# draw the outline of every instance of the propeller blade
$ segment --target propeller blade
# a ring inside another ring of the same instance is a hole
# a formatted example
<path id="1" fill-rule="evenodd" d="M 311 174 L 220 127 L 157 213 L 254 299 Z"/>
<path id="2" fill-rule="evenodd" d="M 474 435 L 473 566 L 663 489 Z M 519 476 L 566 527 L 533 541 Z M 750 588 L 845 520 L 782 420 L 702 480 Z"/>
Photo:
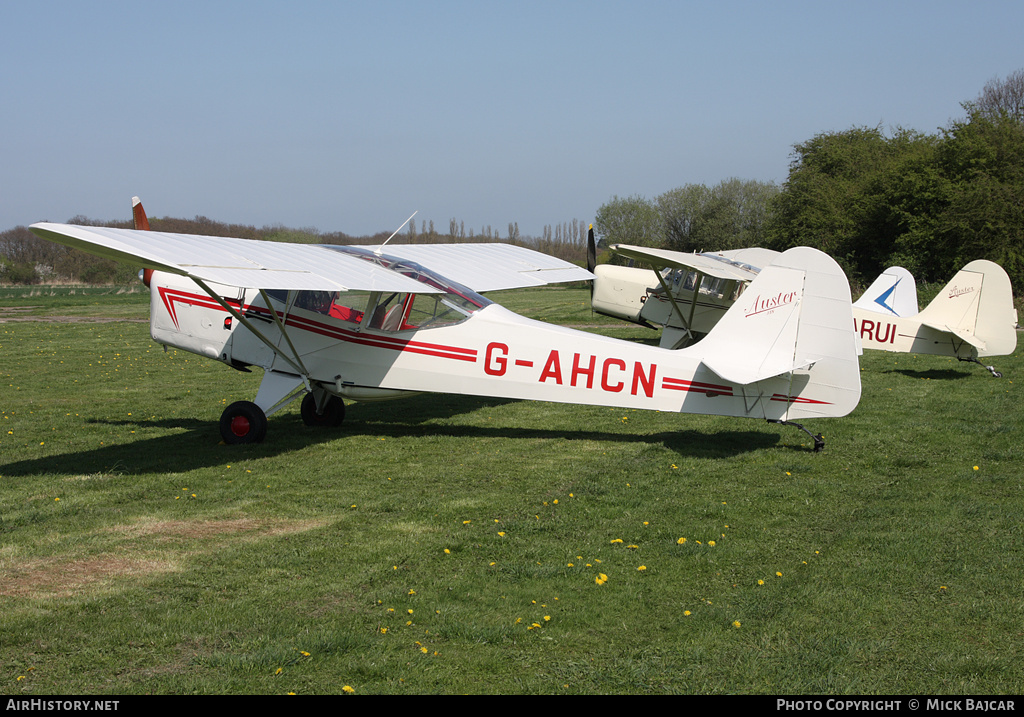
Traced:
<path id="1" fill-rule="evenodd" d="M 596 246 L 593 225 L 591 224 L 588 231 L 587 260 L 587 268 L 592 274 L 596 266 Z"/>

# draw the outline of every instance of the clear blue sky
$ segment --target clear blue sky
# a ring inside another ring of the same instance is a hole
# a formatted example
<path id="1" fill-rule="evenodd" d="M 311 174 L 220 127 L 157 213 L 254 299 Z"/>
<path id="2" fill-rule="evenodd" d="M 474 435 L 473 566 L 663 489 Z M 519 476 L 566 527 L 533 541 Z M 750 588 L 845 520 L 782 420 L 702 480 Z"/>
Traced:
<path id="1" fill-rule="evenodd" d="M 521 233 L 539 235 L 545 225 L 591 218 L 613 195 L 651 197 L 687 183 L 713 184 L 730 177 L 783 182 L 793 145 L 820 133 L 858 126 L 907 127 L 930 133 L 964 115 L 959 103 L 976 98 L 985 83 L 1024 67 L 1024 1 L 702 2 L 424 1 L 322 2 L 68 2 L 0 0 L 0 230 L 41 220 L 64 221 L 78 214 L 105 221 L 130 217 L 130 196 L 139 194 L 151 216 L 206 216 L 225 222 L 312 228 L 361 235 L 395 228 L 413 211 L 444 233 L 452 216 L 477 230 L 489 224 L 504 237 L 509 222 L 518 222 Z"/>

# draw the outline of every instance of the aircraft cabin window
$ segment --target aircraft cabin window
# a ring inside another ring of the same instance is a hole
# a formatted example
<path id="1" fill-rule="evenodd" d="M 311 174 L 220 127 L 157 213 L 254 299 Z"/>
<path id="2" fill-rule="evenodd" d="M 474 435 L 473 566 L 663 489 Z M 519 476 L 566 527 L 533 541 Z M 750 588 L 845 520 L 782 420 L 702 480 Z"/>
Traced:
<path id="1" fill-rule="evenodd" d="M 327 314 L 330 309 L 334 294 L 326 291 L 299 291 L 295 303 L 295 307 L 323 314 Z"/>
<path id="2" fill-rule="evenodd" d="M 469 316 L 472 312 L 464 307 L 461 311 L 456 305 L 457 297 L 450 295 L 416 294 L 406 320 L 409 327 L 431 327 L 448 325 L 460 322 Z"/>
<path id="3" fill-rule="evenodd" d="M 328 312 L 328 316 L 356 324 L 361 323 L 369 300 L 369 292 L 361 291 L 350 291 L 348 292 L 336 292 Z"/>

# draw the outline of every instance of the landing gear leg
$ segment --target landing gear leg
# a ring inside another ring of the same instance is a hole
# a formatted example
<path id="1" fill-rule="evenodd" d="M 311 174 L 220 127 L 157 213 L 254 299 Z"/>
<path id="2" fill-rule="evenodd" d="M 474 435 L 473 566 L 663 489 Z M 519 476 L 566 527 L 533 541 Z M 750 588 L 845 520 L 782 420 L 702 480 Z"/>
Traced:
<path id="1" fill-rule="evenodd" d="M 307 393 L 301 402 L 301 417 L 306 426 L 334 427 L 339 425 L 343 422 L 345 415 L 345 404 L 340 397 L 329 395 L 325 396 L 322 407 L 318 412 L 316 396 L 312 393 Z"/>
<path id="2" fill-rule="evenodd" d="M 814 442 L 813 452 L 820 452 L 824 450 L 825 445 L 823 435 L 821 434 L 814 435 L 802 425 L 794 422 L 768 419 L 770 423 L 774 423 L 780 425 L 792 426 L 797 428 L 806 433 L 811 437 Z"/>
<path id="3" fill-rule="evenodd" d="M 1003 377 L 1001 373 L 995 370 L 994 366 L 989 366 L 982 364 L 978 358 L 974 357 L 966 358 L 958 357 L 958 361 L 975 363 L 989 371 L 994 377 L 999 378 Z"/>

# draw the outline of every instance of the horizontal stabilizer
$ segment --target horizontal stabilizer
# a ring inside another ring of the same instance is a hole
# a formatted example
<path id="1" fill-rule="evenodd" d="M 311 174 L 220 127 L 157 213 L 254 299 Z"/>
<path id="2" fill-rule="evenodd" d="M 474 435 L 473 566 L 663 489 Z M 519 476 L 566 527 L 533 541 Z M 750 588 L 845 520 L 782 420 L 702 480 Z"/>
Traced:
<path id="1" fill-rule="evenodd" d="M 748 384 L 805 367 L 810 363 L 804 360 L 797 366 L 794 353 L 796 343 L 804 284 L 804 273 L 798 270 L 774 266 L 769 266 L 761 271 L 757 278 L 723 317 L 708 336 L 698 344 L 702 349 L 702 362 L 724 380 L 740 384 Z"/>
<path id="2" fill-rule="evenodd" d="M 799 247 L 785 252 L 761 271 L 706 337 L 685 351 L 700 352 L 702 364 L 726 381 L 743 385 L 768 386 L 782 378 L 783 390 L 773 389 L 772 401 L 788 405 L 783 420 L 818 415 L 844 416 L 858 404 L 861 389 L 857 339 L 853 331 L 853 315 L 848 282 L 841 268 L 831 257 L 814 249 Z"/>
<path id="3" fill-rule="evenodd" d="M 927 321 L 922 321 L 922 325 L 941 332 L 947 332 L 981 351 L 986 350 L 986 345 L 985 341 L 963 329 L 945 324 L 941 324 Z"/>

